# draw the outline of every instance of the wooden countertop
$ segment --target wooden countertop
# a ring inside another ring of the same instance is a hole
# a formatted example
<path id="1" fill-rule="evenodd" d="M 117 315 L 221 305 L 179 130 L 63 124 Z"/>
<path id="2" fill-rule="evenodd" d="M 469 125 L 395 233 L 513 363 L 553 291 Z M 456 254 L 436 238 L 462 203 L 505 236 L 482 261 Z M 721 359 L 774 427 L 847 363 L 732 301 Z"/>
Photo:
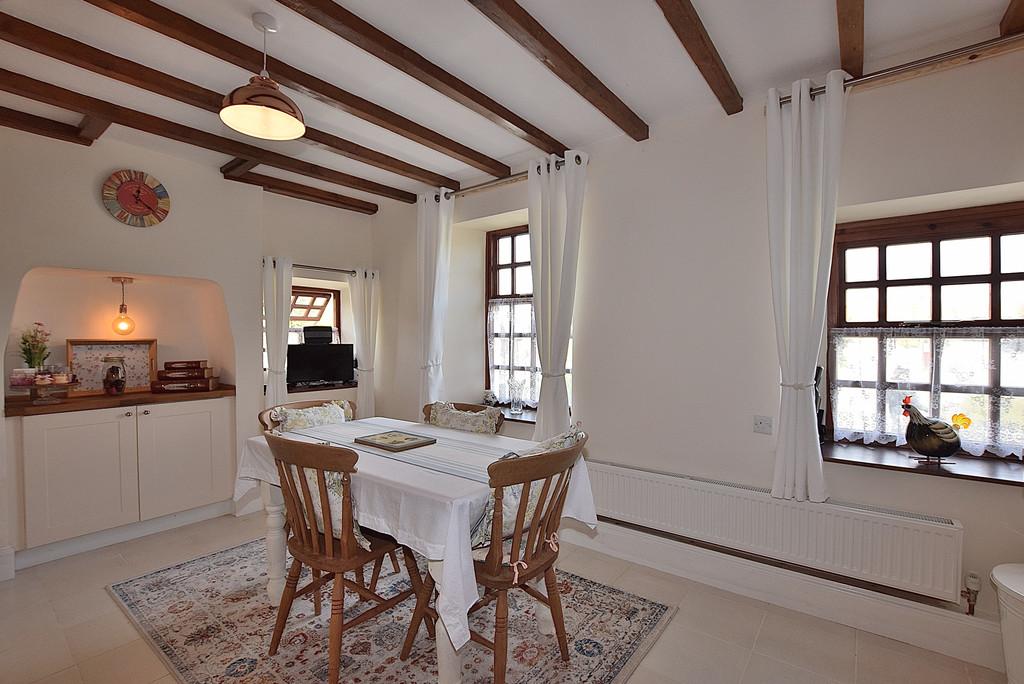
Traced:
<path id="1" fill-rule="evenodd" d="M 235 386 L 222 384 L 217 390 L 201 392 L 185 392 L 167 393 L 135 392 L 114 396 L 102 395 L 68 398 L 57 404 L 33 405 L 27 396 L 6 396 L 5 401 L 5 416 L 10 417 L 39 415 L 109 408 L 126 407 L 148 404 L 173 403 L 217 398 L 235 395 Z"/>

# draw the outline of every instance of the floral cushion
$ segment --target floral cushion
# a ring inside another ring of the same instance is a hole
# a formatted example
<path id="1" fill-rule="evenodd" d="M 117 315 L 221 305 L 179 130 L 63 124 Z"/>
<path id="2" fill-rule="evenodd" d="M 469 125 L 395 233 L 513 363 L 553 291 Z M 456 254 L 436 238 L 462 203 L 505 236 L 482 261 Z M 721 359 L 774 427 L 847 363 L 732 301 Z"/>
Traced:
<path id="1" fill-rule="evenodd" d="M 501 460 L 539 454 L 571 447 L 577 444 L 583 437 L 581 426 L 578 422 L 567 431 L 539 443 L 534 446 L 519 452 L 508 452 Z M 505 488 L 502 511 L 502 536 L 506 539 L 514 534 L 516 519 L 523 487 L 518 485 Z M 471 544 L 474 549 L 485 548 L 490 545 L 492 526 L 494 515 L 494 499 L 492 495 L 488 500 L 483 513 L 472 528 Z M 530 496 L 525 518 L 527 527 L 537 507 L 542 487 L 531 485 Z"/>
<path id="2" fill-rule="evenodd" d="M 346 409 L 340 404 L 349 402 L 328 402 L 321 405 L 305 408 L 294 408 L 280 407 L 271 413 L 271 418 L 279 423 L 277 432 L 286 432 L 297 429 L 314 427 L 348 421 Z"/>
<path id="3" fill-rule="evenodd" d="M 331 512 L 333 517 L 332 524 L 333 537 L 341 539 L 341 514 L 343 509 L 342 492 L 342 473 L 334 472 L 325 472 L 325 481 Z M 318 485 L 316 471 L 306 468 L 304 472 L 309 489 L 310 497 L 316 520 L 318 529 L 322 534 L 324 530 L 323 518 Z M 363 534 L 358 523 L 357 508 L 354 495 L 352 499 L 353 519 L 353 531 L 357 544 L 362 548 L 368 551 L 371 547 L 370 542 Z M 293 478 L 297 476 L 293 465 Z"/>
<path id="4" fill-rule="evenodd" d="M 332 400 L 331 403 L 341 407 L 345 416 L 345 421 L 351 421 L 355 419 L 353 406 L 351 402 L 347 400 Z"/>
<path id="5" fill-rule="evenodd" d="M 489 407 L 481 411 L 464 411 L 457 409 L 451 402 L 433 402 L 428 423 L 435 425 L 465 431 L 484 434 L 495 434 L 497 430 L 497 423 L 502 414 L 500 409 L 496 407 Z"/>

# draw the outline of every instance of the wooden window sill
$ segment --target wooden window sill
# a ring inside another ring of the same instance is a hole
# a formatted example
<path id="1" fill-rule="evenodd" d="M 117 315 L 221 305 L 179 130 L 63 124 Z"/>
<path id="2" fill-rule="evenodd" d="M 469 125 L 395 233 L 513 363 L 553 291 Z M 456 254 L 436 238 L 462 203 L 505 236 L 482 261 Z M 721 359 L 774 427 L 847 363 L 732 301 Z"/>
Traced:
<path id="1" fill-rule="evenodd" d="M 940 467 L 924 465 L 911 458 L 913 451 L 884 445 L 871 445 L 837 442 L 827 442 L 822 445 L 823 461 L 831 463 L 884 469 L 908 473 L 986 482 L 1020 487 L 1024 487 L 1024 465 L 1020 461 L 966 456 L 952 457 Z"/>
<path id="2" fill-rule="evenodd" d="M 528 407 L 524 407 L 523 412 L 519 414 L 512 414 L 509 406 L 498 406 L 502 411 L 505 421 L 528 424 L 536 424 L 537 416 L 537 411 Z"/>

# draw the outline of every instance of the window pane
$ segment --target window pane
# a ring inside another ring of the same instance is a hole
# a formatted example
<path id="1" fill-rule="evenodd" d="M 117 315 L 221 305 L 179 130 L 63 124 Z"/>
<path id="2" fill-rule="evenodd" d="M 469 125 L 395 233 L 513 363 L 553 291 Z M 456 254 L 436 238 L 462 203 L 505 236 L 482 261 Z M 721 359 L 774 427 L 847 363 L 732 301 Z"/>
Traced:
<path id="1" fill-rule="evenodd" d="M 1024 388 L 1024 339 L 1018 338 L 1003 338 L 1000 342 L 1000 373 L 1001 385 L 1005 387 L 1015 387 Z"/>
<path id="2" fill-rule="evenodd" d="M 909 418 L 903 416 L 903 399 L 908 395 L 912 397 L 911 403 L 926 415 L 930 412 L 930 392 L 924 391 L 886 390 L 885 403 L 886 412 L 884 429 L 887 434 L 905 434 Z"/>
<path id="3" fill-rule="evenodd" d="M 852 288 L 846 290 L 846 312 L 845 321 L 850 322 L 876 322 L 878 318 L 878 288 Z"/>
<path id="4" fill-rule="evenodd" d="M 497 244 L 497 260 L 498 264 L 510 264 L 512 261 L 512 237 L 503 237 L 498 239 Z"/>
<path id="5" fill-rule="evenodd" d="M 891 382 L 904 383 L 927 384 L 931 382 L 932 342 L 930 338 L 910 338 L 905 337 L 888 339 L 886 346 L 886 381 Z"/>
<path id="6" fill-rule="evenodd" d="M 1019 319 L 1024 319 L 1024 281 L 1011 281 L 1001 283 L 1001 299 L 1000 304 L 1001 318 L 1006 320 Z"/>
<path id="7" fill-rule="evenodd" d="M 888 287 L 886 291 L 887 303 L 886 319 L 891 322 L 904 321 L 926 321 L 932 319 L 931 300 L 931 286 L 927 285 Z"/>
<path id="8" fill-rule="evenodd" d="M 512 308 L 508 303 L 499 302 L 490 304 L 490 323 L 491 331 L 495 333 L 507 333 L 511 332 L 511 318 Z"/>
<path id="9" fill-rule="evenodd" d="M 878 279 L 879 247 L 850 248 L 845 251 L 845 274 L 846 282 L 853 282 L 874 281 Z"/>
<path id="10" fill-rule="evenodd" d="M 912 243 L 914 244 L 891 245 L 886 247 L 886 277 L 890 280 L 931 277 L 932 273 L 931 243 Z"/>
<path id="11" fill-rule="evenodd" d="M 868 431 L 874 431 L 877 421 L 876 390 L 870 389 L 838 387 L 834 398 L 833 417 L 836 428 L 847 430 Z"/>
<path id="12" fill-rule="evenodd" d="M 940 242 L 940 275 L 944 277 L 953 276 L 987 274 L 991 272 L 991 238 L 987 237 L 950 240 L 944 240 Z"/>
<path id="13" fill-rule="evenodd" d="M 521 266 L 515 268 L 515 287 L 517 295 L 532 295 L 533 291 L 532 274 L 531 266 Z"/>
<path id="14" fill-rule="evenodd" d="M 1024 272 L 1024 234 L 1017 234 L 1015 235 L 1005 235 L 1001 237 L 1000 253 L 1001 269 L 1002 273 L 1017 273 Z"/>
<path id="15" fill-rule="evenodd" d="M 503 268 L 498 270 L 498 295 L 512 295 L 512 268 Z"/>
<path id="16" fill-rule="evenodd" d="M 1018 397 L 1001 397 L 1000 404 L 998 440 L 1001 445 L 1007 446 L 1024 444 L 1024 398 Z M 962 438 L 966 438 L 969 433 L 965 433 Z"/>
<path id="17" fill-rule="evenodd" d="M 967 429 L 960 432 L 961 439 L 965 441 L 986 442 L 990 427 L 988 416 L 989 397 L 987 395 L 943 392 L 940 399 L 940 414 L 938 418 L 949 424 L 953 415 L 957 413 L 964 413 L 971 421 L 971 426 Z"/>
<path id="18" fill-rule="evenodd" d="M 307 309 L 292 308 L 290 314 L 290 318 L 299 317 L 306 317 Z"/>
<path id="19" fill-rule="evenodd" d="M 524 303 L 517 303 L 514 305 L 513 324 L 513 332 L 523 334 L 533 334 L 533 306 L 529 301 Z"/>
<path id="20" fill-rule="evenodd" d="M 312 297 L 308 296 L 299 296 L 295 298 L 295 304 L 300 305 L 307 306 L 313 303 Z"/>
<path id="21" fill-rule="evenodd" d="M 496 337 L 492 339 L 492 344 L 490 360 L 491 365 L 502 366 L 509 366 L 510 353 L 509 344 L 510 338 L 504 337 Z"/>
<path id="22" fill-rule="evenodd" d="M 513 341 L 512 365 L 522 367 L 532 368 L 534 364 L 532 352 L 535 338 L 527 337 L 515 337 Z"/>
<path id="23" fill-rule="evenodd" d="M 878 377 L 878 339 L 874 337 L 863 337 L 844 336 L 836 338 L 835 348 L 836 354 L 836 378 L 840 380 L 876 382 Z"/>
<path id="24" fill-rule="evenodd" d="M 952 285 L 941 286 L 941 318 L 945 321 L 983 320 L 991 318 L 990 284 L 985 283 L 978 284 Z"/>
<path id="25" fill-rule="evenodd" d="M 515 251 L 514 256 L 516 262 L 528 262 L 531 260 L 530 253 L 530 247 L 529 234 L 527 233 L 515 236 Z"/>
<path id="26" fill-rule="evenodd" d="M 979 339 L 948 338 L 942 341 L 940 382 L 944 385 L 964 385 L 987 386 L 989 382 L 989 341 L 983 338 Z"/>

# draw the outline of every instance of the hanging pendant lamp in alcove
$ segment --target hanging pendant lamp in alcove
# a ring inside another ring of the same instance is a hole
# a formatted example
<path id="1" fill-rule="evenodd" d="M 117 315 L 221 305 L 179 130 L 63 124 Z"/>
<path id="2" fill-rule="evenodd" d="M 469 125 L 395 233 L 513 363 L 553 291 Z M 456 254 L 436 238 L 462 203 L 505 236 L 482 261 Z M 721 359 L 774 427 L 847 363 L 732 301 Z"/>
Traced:
<path id="1" fill-rule="evenodd" d="M 131 333 L 135 330 L 136 325 L 133 319 L 128 316 L 128 310 L 125 301 L 125 285 L 132 283 L 135 279 L 128 277 L 111 277 L 112 282 L 121 284 L 122 298 L 118 314 L 112 322 L 112 328 L 115 333 L 121 335 L 127 335 Z"/>
<path id="2" fill-rule="evenodd" d="M 263 68 L 259 74 L 252 76 L 248 84 L 236 88 L 224 97 L 219 115 L 222 121 L 232 129 L 255 138 L 270 140 L 291 140 L 303 137 L 305 130 L 303 115 L 297 105 L 288 97 L 281 92 L 277 83 L 271 79 L 266 67 L 267 57 L 266 42 L 268 33 L 277 33 L 277 21 L 268 13 L 258 12 L 252 16 L 253 25 L 263 33 Z"/>

